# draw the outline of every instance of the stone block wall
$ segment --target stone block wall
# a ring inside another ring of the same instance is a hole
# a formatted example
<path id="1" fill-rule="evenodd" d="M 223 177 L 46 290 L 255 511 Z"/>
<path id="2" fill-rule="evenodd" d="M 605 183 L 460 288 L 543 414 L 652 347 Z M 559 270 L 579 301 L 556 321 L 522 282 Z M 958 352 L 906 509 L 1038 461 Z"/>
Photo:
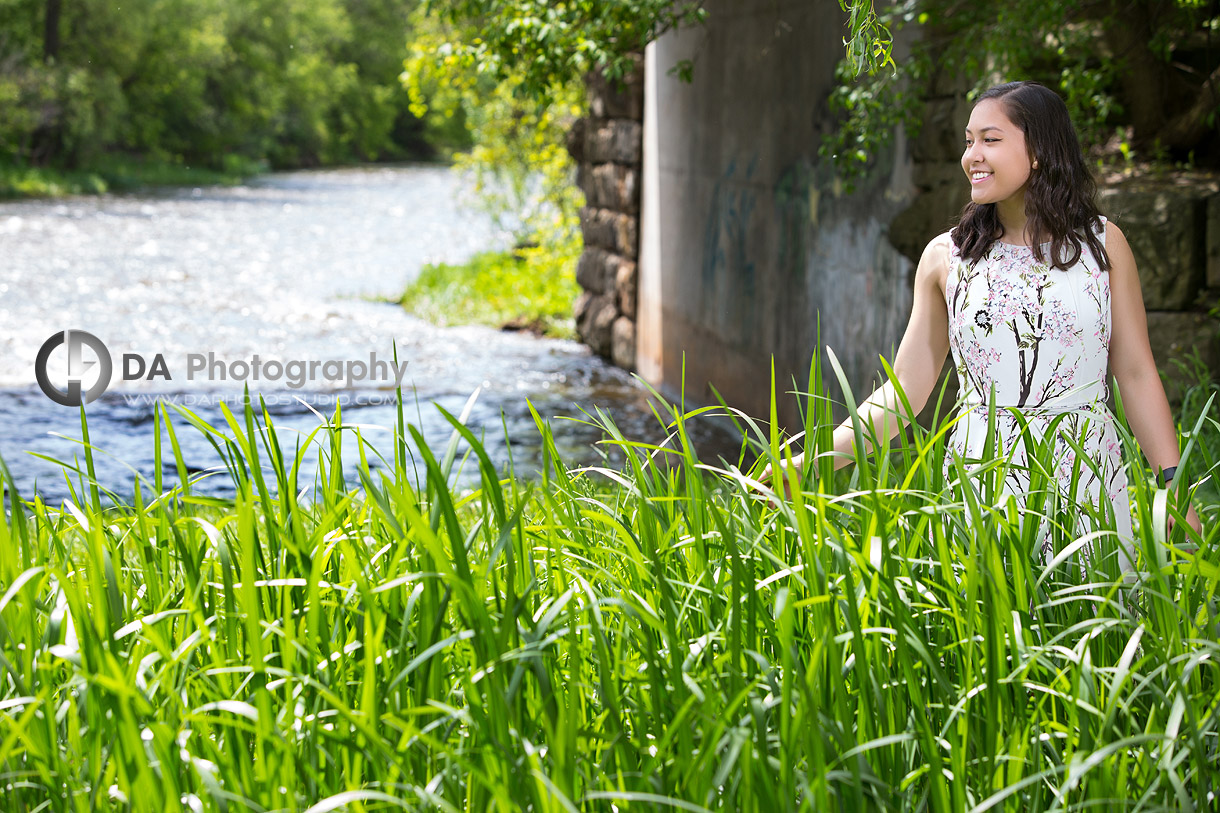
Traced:
<path id="1" fill-rule="evenodd" d="M 1119 223 L 1136 257 L 1147 315 L 1150 341 L 1171 400 L 1181 398 L 1183 385 L 1192 382 L 1179 371 L 1179 362 L 1193 368 L 1195 352 L 1214 378 L 1220 378 L 1220 324 L 1211 311 L 1220 304 L 1220 177 L 1204 173 L 1181 172 L 1132 178 L 1117 177 L 1102 179 L 1099 200 L 1102 211 Z"/>
<path id="2" fill-rule="evenodd" d="M 593 351 L 627 370 L 636 368 L 636 338 L 643 105 L 643 56 L 637 60 L 637 70 L 620 83 L 611 83 L 598 74 L 587 78 L 590 114 L 576 123 L 569 134 L 568 149 L 578 165 L 577 183 L 587 198 L 580 215 L 584 248 L 577 267 L 577 281 L 583 290 L 575 306 L 577 334 Z"/>
<path id="3" fill-rule="evenodd" d="M 893 220 L 890 226 L 890 239 L 894 246 L 916 264 L 928 241 L 950 228 L 963 208 L 970 201 L 970 192 L 960 164 L 964 128 L 968 120 L 971 108 L 965 97 L 965 90 L 960 80 L 937 77 L 925 101 L 925 111 L 918 138 L 911 142 L 912 180 L 916 193 L 910 205 Z"/>

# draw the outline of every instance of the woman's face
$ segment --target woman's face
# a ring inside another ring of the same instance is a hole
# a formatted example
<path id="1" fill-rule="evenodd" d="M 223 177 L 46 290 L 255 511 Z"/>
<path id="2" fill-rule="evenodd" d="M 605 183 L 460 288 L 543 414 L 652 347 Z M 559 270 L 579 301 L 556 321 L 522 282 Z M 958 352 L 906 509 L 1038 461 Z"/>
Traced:
<path id="1" fill-rule="evenodd" d="M 971 185 L 971 198 L 976 204 L 999 203 L 1018 197 L 1022 200 L 1031 173 L 1032 161 L 1028 153 L 1024 134 L 1007 116 L 1001 103 L 996 99 L 987 99 L 974 106 L 965 134 L 965 148 L 961 161 L 963 169 Z"/>

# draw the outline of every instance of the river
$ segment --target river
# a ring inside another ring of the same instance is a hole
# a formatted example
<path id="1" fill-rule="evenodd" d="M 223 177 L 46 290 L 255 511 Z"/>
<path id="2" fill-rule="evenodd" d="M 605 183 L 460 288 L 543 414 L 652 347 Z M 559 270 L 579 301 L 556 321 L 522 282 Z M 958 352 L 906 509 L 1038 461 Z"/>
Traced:
<path id="1" fill-rule="evenodd" d="M 36 491 L 50 503 L 72 494 L 59 461 L 82 460 L 79 409 L 55 404 L 36 384 L 35 359 L 47 339 L 66 330 L 85 331 L 103 342 L 114 364 L 109 387 L 85 408 L 98 481 L 121 496 L 131 495 L 136 474 L 152 482 L 154 463 L 153 413 L 160 401 L 188 408 L 215 426 L 224 426 L 221 402 L 237 409 L 244 386 L 267 401 L 278 431 L 291 444 L 342 403 L 344 424 L 360 423 L 364 437 L 392 461 L 393 374 L 370 380 L 331 380 L 337 364 L 394 359 L 406 364 L 402 382 L 409 421 L 421 429 L 429 447 L 442 446 L 450 431 L 435 403 L 456 415 L 474 392 L 479 393 L 468 423 L 485 441 L 495 463 L 528 475 L 541 465 L 541 449 L 527 401 L 551 422 L 568 465 L 597 463 L 605 451 L 600 429 L 568 419 L 599 406 L 610 411 L 630 437 L 657 438 L 644 388 L 629 375 L 594 356 L 581 344 L 477 327 L 438 328 L 391 304 L 427 262 L 460 262 L 479 250 L 504 246 L 509 238 L 461 200 L 468 191 L 458 174 L 441 167 L 381 167 L 270 174 L 236 187 L 212 187 L 0 204 L 0 452 L 24 497 Z M 174 420 L 186 464 L 195 473 L 215 470 L 221 462 L 209 441 L 180 417 Z M 48 357 L 48 378 L 70 374 L 66 343 Z M 288 365 L 295 361 L 298 372 L 314 364 L 310 383 L 289 387 Z M 199 489 L 223 495 L 231 485 L 223 475 L 204 479 Z M 731 449 L 720 429 L 708 427 L 700 442 Z M 356 461 L 356 443 L 346 442 L 349 471 Z M 172 461 L 162 461 L 167 482 L 176 482 Z M 259 381 L 252 380 L 255 363 L 265 365 Z"/>

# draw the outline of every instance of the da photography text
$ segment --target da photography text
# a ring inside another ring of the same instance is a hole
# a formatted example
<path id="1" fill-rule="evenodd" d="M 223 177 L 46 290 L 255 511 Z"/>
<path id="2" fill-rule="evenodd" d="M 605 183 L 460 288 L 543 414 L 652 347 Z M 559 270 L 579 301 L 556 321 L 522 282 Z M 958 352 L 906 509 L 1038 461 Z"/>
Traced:
<path id="1" fill-rule="evenodd" d="M 359 384 L 392 382 L 396 388 L 401 386 L 408 363 L 379 358 L 377 352 L 370 352 L 367 359 L 335 360 L 265 358 L 256 353 L 248 359 L 223 360 L 210 351 L 186 354 L 184 367 L 186 381 L 235 382 L 267 382 L 284 385 L 295 390 L 324 381 L 351 389 Z M 40 349 L 35 364 L 36 379 L 44 394 L 57 403 L 70 407 L 92 402 L 107 389 L 116 370 L 109 349 L 95 336 L 83 330 L 66 330 L 49 336 Z M 164 354 L 122 353 L 117 371 L 123 381 L 175 381 Z"/>

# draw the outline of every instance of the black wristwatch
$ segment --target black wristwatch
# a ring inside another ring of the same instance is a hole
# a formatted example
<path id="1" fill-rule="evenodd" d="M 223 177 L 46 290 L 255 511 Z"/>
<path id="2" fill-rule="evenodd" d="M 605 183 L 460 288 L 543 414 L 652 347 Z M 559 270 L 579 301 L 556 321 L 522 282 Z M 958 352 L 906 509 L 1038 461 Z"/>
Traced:
<path id="1" fill-rule="evenodd" d="M 1158 484 L 1162 487 L 1166 487 L 1176 474 L 1177 466 L 1172 466 L 1161 470 L 1157 478 Z"/>

